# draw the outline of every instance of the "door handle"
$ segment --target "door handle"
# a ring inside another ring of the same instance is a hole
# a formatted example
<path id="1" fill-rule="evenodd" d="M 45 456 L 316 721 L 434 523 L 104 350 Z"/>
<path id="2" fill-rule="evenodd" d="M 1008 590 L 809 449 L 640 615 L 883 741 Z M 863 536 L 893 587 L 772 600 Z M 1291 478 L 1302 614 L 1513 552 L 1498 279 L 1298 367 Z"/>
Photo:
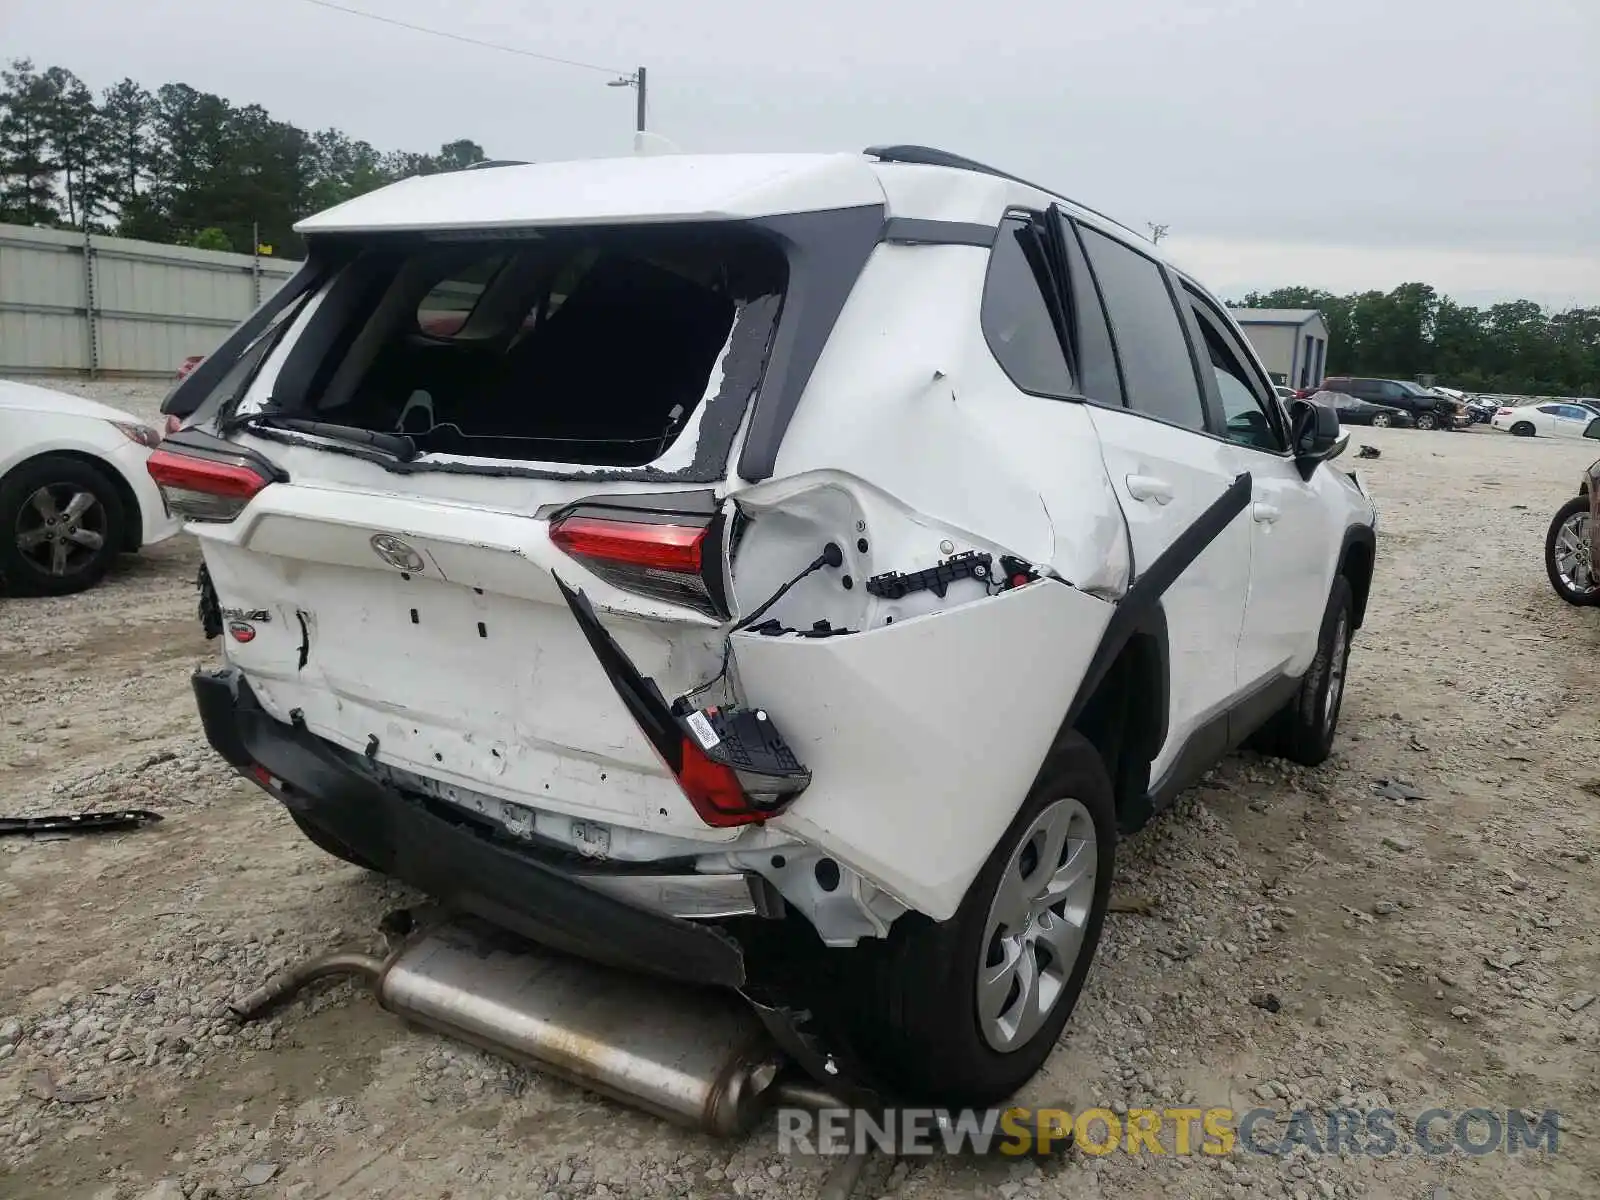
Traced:
<path id="1" fill-rule="evenodd" d="M 1252 507 L 1252 515 L 1254 520 L 1259 523 L 1268 524 L 1275 522 L 1281 514 L 1277 507 L 1263 502 L 1255 502 Z"/>
<path id="2" fill-rule="evenodd" d="M 1170 483 L 1164 480 L 1149 476 L 1131 474 L 1126 477 L 1126 485 L 1131 496 L 1138 501 L 1153 501 L 1160 505 L 1168 504 L 1174 498 L 1174 491 Z"/>

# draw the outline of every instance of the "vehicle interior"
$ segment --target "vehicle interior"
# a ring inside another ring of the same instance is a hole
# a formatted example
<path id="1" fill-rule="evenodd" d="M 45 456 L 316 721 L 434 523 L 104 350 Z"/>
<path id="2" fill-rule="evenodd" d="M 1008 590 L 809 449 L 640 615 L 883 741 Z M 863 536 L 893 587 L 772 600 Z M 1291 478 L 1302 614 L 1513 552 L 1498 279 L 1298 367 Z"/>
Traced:
<path id="1" fill-rule="evenodd" d="M 476 457 L 626 466 L 648 464 L 672 444 L 704 397 L 742 301 L 782 291 L 786 264 L 775 248 L 746 240 L 667 233 L 608 236 L 598 231 L 503 241 L 431 246 L 389 259 L 337 338 L 312 393 L 316 418 L 351 427 L 410 436 L 421 451 Z"/>

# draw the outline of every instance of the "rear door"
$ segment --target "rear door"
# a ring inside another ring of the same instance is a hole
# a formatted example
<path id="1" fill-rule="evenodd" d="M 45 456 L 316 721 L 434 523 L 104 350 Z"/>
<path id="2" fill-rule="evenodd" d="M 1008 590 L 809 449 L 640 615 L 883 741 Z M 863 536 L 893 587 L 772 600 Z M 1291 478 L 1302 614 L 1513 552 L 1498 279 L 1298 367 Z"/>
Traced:
<path id="1" fill-rule="evenodd" d="M 1129 525 L 1136 581 L 1163 553 L 1189 539 L 1197 520 L 1226 493 L 1239 473 L 1230 446 L 1208 433 L 1206 407 L 1168 271 L 1160 264 L 1121 241 L 1086 226 L 1076 226 L 1113 334 L 1126 405 L 1099 404 L 1091 409 L 1108 472 Z M 1236 691 L 1236 654 L 1248 593 L 1250 550 L 1249 522 L 1235 518 L 1211 541 L 1162 596 L 1171 647 L 1169 736 L 1152 766 L 1152 784 L 1159 789 L 1188 743 L 1201 760 L 1220 750 L 1227 731 L 1222 718 Z"/>

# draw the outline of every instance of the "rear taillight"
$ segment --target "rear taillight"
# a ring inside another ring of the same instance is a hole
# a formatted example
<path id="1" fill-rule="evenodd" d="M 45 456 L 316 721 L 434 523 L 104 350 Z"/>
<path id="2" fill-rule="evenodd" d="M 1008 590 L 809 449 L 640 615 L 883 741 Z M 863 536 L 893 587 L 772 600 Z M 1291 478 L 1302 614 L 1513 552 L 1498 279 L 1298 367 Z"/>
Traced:
<path id="1" fill-rule="evenodd" d="M 715 512 L 650 512 L 635 508 L 583 502 L 553 516 L 548 535 L 556 547 L 582 564 L 595 576 L 625 591 L 688 607 L 715 618 L 728 617 L 723 595 L 715 531 L 718 527 Z"/>
<path id="2" fill-rule="evenodd" d="M 161 448 L 152 452 L 147 462 L 147 470 L 161 490 L 172 513 L 187 520 L 215 522 L 230 522 L 242 511 L 252 498 L 272 481 L 244 457 L 207 457 Z"/>
<path id="3" fill-rule="evenodd" d="M 1507 416 L 1512 414 L 1514 410 L 1510 408 L 1501 407 L 1496 410 L 1496 416 Z"/>

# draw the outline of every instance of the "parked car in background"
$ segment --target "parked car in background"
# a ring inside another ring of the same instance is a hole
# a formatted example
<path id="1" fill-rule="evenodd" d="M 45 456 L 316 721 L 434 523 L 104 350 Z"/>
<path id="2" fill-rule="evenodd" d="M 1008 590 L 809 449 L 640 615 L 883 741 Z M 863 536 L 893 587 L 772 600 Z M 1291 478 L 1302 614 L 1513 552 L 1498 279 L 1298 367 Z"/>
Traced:
<path id="1" fill-rule="evenodd" d="M 1412 427 L 1415 423 L 1412 414 L 1404 409 L 1375 404 L 1341 392 L 1318 390 L 1309 397 L 1311 403 L 1334 409 L 1343 425 L 1365 425 L 1379 427 Z"/>
<path id="2" fill-rule="evenodd" d="M 1052 1051 L 1085 981 L 1108 906 L 1119 828 L 1136 827 L 1243 739 L 1302 764 L 1327 759 L 1373 572 L 1375 506 L 1356 476 L 1332 463 L 1349 441 L 1328 409 L 1282 405 L 1244 335 L 1214 296 L 1117 223 L 991 168 L 923 147 L 834 155 L 679 155 L 557 163 L 423 177 L 364 195 L 304 222 L 305 271 L 248 320 L 177 392 L 172 407 L 193 413 L 149 463 L 198 535 L 225 661 L 194 675 L 197 706 L 216 752 L 281 802 L 314 843 L 550 945 L 622 966 L 741 990 L 776 1021 L 814 1013 L 816 1035 L 865 1065 L 847 1076 L 931 1103 L 992 1104 L 1022 1086 Z M 952 671 L 951 663 L 979 664 L 1006 696 Z M 436 319 L 440 295 L 459 298 L 460 318 Z"/>
<path id="3" fill-rule="evenodd" d="M 1525 437 L 1542 436 L 1568 438 L 1582 438 L 1597 415 L 1595 411 L 1580 403 L 1560 401 L 1499 408 L 1490 422 L 1494 428 L 1509 431 L 1512 435 Z"/>
<path id="4" fill-rule="evenodd" d="M 1600 459 L 1588 468 L 1580 482 L 1578 495 L 1560 508 L 1552 520 L 1546 537 L 1545 560 L 1549 579 L 1558 596 L 1569 604 L 1581 606 L 1600 606 Z M 1583 436 L 1600 444 L 1600 416 L 1589 423 Z"/>
<path id="5" fill-rule="evenodd" d="M 1457 410 L 1454 401 L 1409 381 L 1362 377 L 1330 377 L 1323 380 L 1321 390 L 1341 392 L 1380 406 L 1403 410 L 1411 414 L 1417 428 L 1428 430 L 1453 428 L 1457 422 Z"/>
<path id="6" fill-rule="evenodd" d="M 59 595 L 82 591 L 99 581 L 118 553 L 135 551 L 173 535 L 180 528 L 146 469 L 150 453 L 162 440 L 160 433 L 129 413 L 59 391 L 0 380 L 0 590 L 15 595 Z"/>
<path id="7" fill-rule="evenodd" d="M 1500 406 L 1497 401 L 1480 397 L 1473 397 L 1466 402 L 1467 415 L 1470 423 L 1477 424 L 1489 424 Z"/>

